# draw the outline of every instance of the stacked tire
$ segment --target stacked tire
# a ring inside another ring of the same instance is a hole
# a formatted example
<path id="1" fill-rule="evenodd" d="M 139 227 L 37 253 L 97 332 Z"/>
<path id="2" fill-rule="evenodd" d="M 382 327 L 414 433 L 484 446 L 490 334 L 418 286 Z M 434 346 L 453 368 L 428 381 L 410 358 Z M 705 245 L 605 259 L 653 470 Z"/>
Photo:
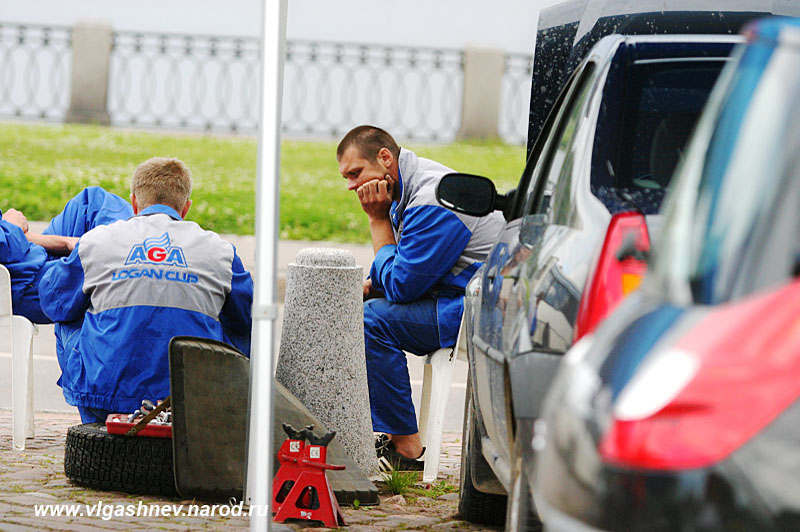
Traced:
<path id="1" fill-rule="evenodd" d="M 96 489 L 142 494 L 176 496 L 173 467 L 172 439 L 109 434 L 103 422 L 71 426 L 67 432 L 64 467 L 67 477 L 79 485 Z"/>

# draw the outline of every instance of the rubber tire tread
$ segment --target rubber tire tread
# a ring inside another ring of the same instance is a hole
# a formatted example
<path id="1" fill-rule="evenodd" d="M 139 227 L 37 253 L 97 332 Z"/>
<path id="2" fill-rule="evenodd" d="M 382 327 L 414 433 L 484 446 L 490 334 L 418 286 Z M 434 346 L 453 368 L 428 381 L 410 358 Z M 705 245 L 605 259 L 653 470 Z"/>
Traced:
<path id="1" fill-rule="evenodd" d="M 461 472 L 459 485 L 460 491 L 460 496 L 458 508 L 459 515 L 465 520 L 474 523 L 488 525 L 504 525 L 506 518 L 507 496 L 490 493 L 484 493 L 477 490 L 472 483 L 472 475 L 470 465 L 470 448 L 474 445 L 476 434 L 474 407 L 472 403 L 471 377 L 468 375 L 466 390 L 465 412 L 462 437 Z M 477 459 L 484 459 L 480 455 Z"/>
<path id="2" fill-rule="evenodd" d="M 176 496 L 173 462 L 172 440 L 168 438 L 134 437 L 107 433 L 104 423 L 91 423 L 69 427 L 66 439 L 64 466 L 66 476 L 78 485 L 102 490 L 119 491 L 136 494 Z"/>

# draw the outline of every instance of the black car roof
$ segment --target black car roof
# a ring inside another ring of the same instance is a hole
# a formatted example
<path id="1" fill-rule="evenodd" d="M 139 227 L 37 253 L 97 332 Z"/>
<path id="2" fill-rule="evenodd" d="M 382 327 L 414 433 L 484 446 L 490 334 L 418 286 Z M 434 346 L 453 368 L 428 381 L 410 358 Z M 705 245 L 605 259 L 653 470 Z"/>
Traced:
<path id="1" fill-rule="evenodd" d="M 593 45 L 603 37 L 614 33 L 628 35 L 667 34 L 737 34 L 744 24 L 754 19 L 770 15 L 800 16 L 800 2 L 790 6 L 783 0 L 714 0 L 710 1 L 664 0 L 569 0 L 540 12 L 533 67 L 528 139 L 528 154 L 565 82 Z"/>

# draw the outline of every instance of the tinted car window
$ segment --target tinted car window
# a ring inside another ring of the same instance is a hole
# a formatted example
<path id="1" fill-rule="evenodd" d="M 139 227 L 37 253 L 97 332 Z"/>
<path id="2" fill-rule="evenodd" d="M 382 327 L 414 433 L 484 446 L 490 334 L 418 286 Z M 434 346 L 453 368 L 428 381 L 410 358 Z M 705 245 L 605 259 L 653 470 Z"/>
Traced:
<path id="1" fill-rule="evenodd" d="M 532 185 L 525 212 L 536 214 L 546 214 L 553 223 L 566 224 L 570 214 L 571 205 L 569 201 L 571 180 L 568 175 L 571 173 L 575 152 L 574 139 L 591 86 L 589 82 L 594 65 L 588 65 L 579 79 L 575 80 L 576 88 L 569 103 L 569 108 L 557 125 L 558 129 L 551 146 L 549 155 L 543 166 L 547 174 L 540 177 Z M 534 192 L 533 187 L 539 188 Z"/>
<path id="2" fill-rule="evenodd" d="M 566 224 L 569 214 L 570 175 L 573 165 L 575 152 L 573 148 L 575 135 L 589 90 L 587 84 L 577 96 L 562 128 L 558 139 L 554 146 L 554 150 L 542 193 L 537 200 L 534 212 L 547 214 L 554 224 Z"/>
<path id="3" fill-rule="evenodd" d="M 681 184 L 667 211 L 670 229 L 652 267 L 660 279 L 667 280 L 670 293 L 680 293 L 682 285 L 690 288 L 689 297 L 699 304 L 718 304 L 785 281 L 793 275 L 800 250 L 799 190 L 800 170 L 800 132 L 797 126 L 800 115 L 800 53 L 795 49 L 752 45 L 737 55 L 740 67 L 723 75 L 724 82 L 715 95 L 692 143 L 680 176 Z"/>
<path id="4" fill-rule="evenodd" d="M 599 198 L 611 213 L 637 209 L 646 214 L 657 214 L 676 165 L 682 156 L 683 148 L 705 104 L 725 61 L 718 59 L 675 60 L 671 59 L 641 60 L 623 69 L 622 58 L 627 50 L 621 49 L 610 71 L 605 85 L 592 158 L 592 193 Z"/>

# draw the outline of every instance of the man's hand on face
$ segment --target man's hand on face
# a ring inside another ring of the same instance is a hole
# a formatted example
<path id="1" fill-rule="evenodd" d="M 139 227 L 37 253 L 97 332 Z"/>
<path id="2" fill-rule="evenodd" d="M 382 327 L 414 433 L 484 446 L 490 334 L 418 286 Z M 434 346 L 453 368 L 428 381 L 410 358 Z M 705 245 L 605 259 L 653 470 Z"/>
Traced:
<path id="1" fill-rule="evenodd" d="M 2 219 L 17 226 L 21 228 L 24 233 L 27 233 L 29 228 L 27 219 L 22 212 L 12 208 L 7 211 L 3 214 Z"/>
<path id="2" fill-rule="evenodd" d="M 356 189 L 360 201 L 363 209 L 370 219 L 389 219 L 389 211 L 392 203 L 393 183 L 390 175 L 388 178 L 376 179 L 366 182 Z"/>

